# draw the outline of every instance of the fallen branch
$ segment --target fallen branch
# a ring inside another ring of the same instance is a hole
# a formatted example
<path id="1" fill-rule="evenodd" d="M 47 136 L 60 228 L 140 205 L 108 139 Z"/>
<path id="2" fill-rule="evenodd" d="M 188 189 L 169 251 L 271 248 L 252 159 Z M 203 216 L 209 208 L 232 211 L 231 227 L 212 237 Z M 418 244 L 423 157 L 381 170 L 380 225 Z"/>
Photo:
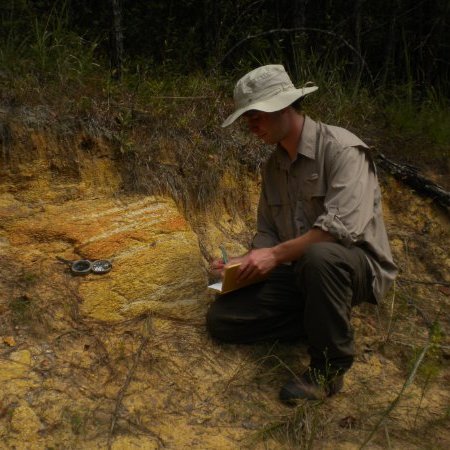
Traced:
<path id="1" fill-rule="evenodd" d="M 409 165 L 403 165 L 392 161 L 381 153 L 376 156 L 378 165 L 396 178 L 412 188 L 419 193 L 423 194 L 431 198 L 448 212 L 450 214 L 450 192 L 446 191 L 440 186 L 427 179 L 418 173 L 418 169 Z"/>

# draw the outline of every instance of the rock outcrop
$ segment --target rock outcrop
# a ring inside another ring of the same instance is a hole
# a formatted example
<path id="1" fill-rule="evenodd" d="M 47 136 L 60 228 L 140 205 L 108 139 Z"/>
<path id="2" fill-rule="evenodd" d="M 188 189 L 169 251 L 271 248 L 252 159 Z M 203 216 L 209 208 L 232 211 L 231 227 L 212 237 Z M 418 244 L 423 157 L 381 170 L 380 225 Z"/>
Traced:
<path id="1" fill-rule="evenodd" d="M 146 312 L 169 312 L 185 317 L 195 310 L 200 299 L 204 298 L 207 278 L 196 235 L 170 199 L 153 197 L 135 198 L 126 197 L 119 200 L 111 199 L 92 199 L 80 201 L 70 201 L 60 205 L 47 205 L 38 211 L 24 217 L 9 220 L 3 228 L 4 238 L 16 251 L 20 249 L 24 263 L 27 258 L 40 259 L 36 264 L 52 264 L 55 272 L 65 271 L 66 267 L 57 263 L 56 255 L 70 260 L 77 259 L 107 259 L 112 261 L 113 269 L 106 275 L 90 274 L 78 277 L 82 313 L 99 320 L 119 320 L 132 317 Z M 71 270 L 66 270 L 69 277 Z"/>

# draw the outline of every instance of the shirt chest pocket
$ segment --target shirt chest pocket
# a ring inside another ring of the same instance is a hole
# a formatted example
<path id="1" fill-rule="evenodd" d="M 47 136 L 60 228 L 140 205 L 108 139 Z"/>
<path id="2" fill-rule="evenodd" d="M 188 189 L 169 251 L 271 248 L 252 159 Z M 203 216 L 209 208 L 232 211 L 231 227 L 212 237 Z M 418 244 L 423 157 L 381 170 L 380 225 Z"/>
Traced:
<path id="1" fill-rule="evenodd" d="M 318 173 L 313 173 L 306 178 L 300 190 L 299 207 L 299 215 L 303 217 L 308 225 L 312 226 L 318 217 L 325 212 L 325 208 L 324 204 L 326 192 L 326 186 L 323 177 L 319 177 Z"/>
<path id="2" fill-rule="evenodd" d="M 273 223 L 280 241 L 286 241 L 289 237 L 289 226 L 290 222 L 289 217 L 289 205 L 286 199 L 283 199 L 278 192 L 269 192 L 267 195 L 267 203 Z"/>

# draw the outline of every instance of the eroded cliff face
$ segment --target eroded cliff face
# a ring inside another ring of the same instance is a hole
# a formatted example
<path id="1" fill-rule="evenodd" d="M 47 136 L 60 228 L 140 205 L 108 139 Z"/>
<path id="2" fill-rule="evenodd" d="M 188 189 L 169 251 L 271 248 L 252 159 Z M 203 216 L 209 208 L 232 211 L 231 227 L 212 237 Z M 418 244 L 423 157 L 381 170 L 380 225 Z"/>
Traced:
<path id="1" fill-rule="evenodd" d="M 11 146 L 4 155 L 0 193 L 1 247 L 3 255 L 24 263 L 32 273 L 53 273 L 54 277 L 73 275 L 55 259 L 59 256 L 70 260 L 81 259 L 107 259 L 113 261 L 113 270 L 107 275 L 97 276 L 92 274 L 77 278 L 81 314 L 100 320 L 115 321 L 132 318 L 148 312 L 160 313 L 164 312 L 176 317 L 189 317 L 196 314 L 202 315 L 207 297 L 207 262 L 200 249 L 199 239 L 179 208 L 171 198 L 162 196 L 124 195 L 120 171 L 112 149 L 104 138 L 87 137 L 81 134 L 63 138 L 56 136 L 50 131 L 30 131 L 13 124 L 9 130 Z M 226 228 L 242 228 L 243 224 L 228 218 L 204 214 L 195 220 L 201 231 L 204 249 L 217 253 L 219 243 L 224 241 L 224 235 L 212 223 L 223 224 Z M 232 243 L 230 250 L 242 251 L 238 243 Z"/>
<path id="2" fill-rule="evenodd" d="M 197 238 L 171 199 L 150 197 L 142 198 L 124 197 L 120 199 L 109 198 L 69 201 L 59 205 L 49 205 L 31 215 L 7 223 L 4 227 L 8 242 L 22 260 L 35 261 L 38 272 L 44 264 L 58 272 L 64 272 L 65 266 L 58 263 L 56 256 L 72 259 L 107 259 L 113 262 L 113 271 L 105 275 L 90 274 L 79 278 L 79 294 L 82 301 L 80 307 L 83 314 L 96 319 L 112 321 L 135 317 L 149 311 L 157 312 L 172 309 L 182 316 L 195 308 L 203 293 L 207 280 Z"/>
<path id="3" fill-rule="evenodd" d="M 279 385 L 308 362 L 304 347 L 282 345 L 245 347 L 218 345 L 207 336 L 203 316 L 212 297 L 206 290 L 208 257 L 219 256 L 219 244 L 225 244 L 232 255 L 243 252 L 251 236 L 251 222 L 255 216 L 257 181 L 248 180 L 252 207 L 244 211 L 228 208 L 225 198 L 207 212 L 189 212 L 188 217 L 170 197 L 127 193 L 117 150 L 108 138 L 80 129 L 61 134 L 47 125 L 42 129 L 12 120 L 3 127 L 0 190 L 0 448 L 175 448 L 223 449 L 250 447 L 275 448 L 304 445 L 314 438 L 320 448 L 357 448 L 403 386 L 408 347 L 401 343 L 413 334 L 415 340 L 404 344 L 419 348 L 427 340 L 427 330 L 416 313 L 405 321 L 405 305 L 391 292 L 386 310 L 377 311 L 369 305 L 355 311 L 354 323 L 359 354 L 342 393 L 319 407 L 304 405 L 295 416 L 276 400 Z M 401 296 L 414 296 L 416 303 L 433 319 L 435 310 L 447 311 L 448 293 L 443 285 L 431 284 L 437 279 L 449 282 L 448 220 L 428 202 L 417 198 L 392 179 L 383 179 L 385 215 L 395 258 L 403 274 L 412 279 L 416 276 L 429 283 L 400 285 Z M 390 420 L 391 444 L 397 448 L 412 448 L 417 445 L 416 430 L 439 430 L 436 444 L 450 443 L 450 435 L 439 424 L 448 417 L 448 350 L 434 383 L 411 385 L 401 407 Z M 114 268 L 105 275 L 74 276 L 56 257 L 71 259 L 111 259 Z M 442 329 L 450 331 L 448 318 L 440 316 Z M 232 187 L 232 178 L 223 177 L 222 183 Z M 379 436 L 377 445 L 384 446 L 384 438 Z"/>

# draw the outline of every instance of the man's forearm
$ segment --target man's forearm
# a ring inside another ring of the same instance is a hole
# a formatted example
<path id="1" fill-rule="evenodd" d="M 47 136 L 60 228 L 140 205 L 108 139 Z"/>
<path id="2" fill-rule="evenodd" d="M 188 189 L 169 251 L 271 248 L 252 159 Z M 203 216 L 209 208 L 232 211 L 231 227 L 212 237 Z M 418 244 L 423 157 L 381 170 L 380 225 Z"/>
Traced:
<path id="1" fill-rule="evenodd" d="M 337 240 L 329 233 L 319 228 L 313 228 L 303 235 L 276 245 L 273 249 L 273 253 L 278 264 L 280 264 L 297 260 L 302 256 L 310 245 L 320 242 L 333 242 Z"/>
<path id="2" fill-rule="evenodd" d="M 274 247 L 255 249 L 249 252 L 242 260 L 238 273 L 237 282 L 244 281 L 250 278 L 267 274 L 277 266 L 285 262 L 289 262 L 297 260 L 303 255 L 310 245 L 320 242 L 332 242 L 336 240 L 328 233 L 318 228 L 313 228 L 302 236 L 279 244 Z"/>

